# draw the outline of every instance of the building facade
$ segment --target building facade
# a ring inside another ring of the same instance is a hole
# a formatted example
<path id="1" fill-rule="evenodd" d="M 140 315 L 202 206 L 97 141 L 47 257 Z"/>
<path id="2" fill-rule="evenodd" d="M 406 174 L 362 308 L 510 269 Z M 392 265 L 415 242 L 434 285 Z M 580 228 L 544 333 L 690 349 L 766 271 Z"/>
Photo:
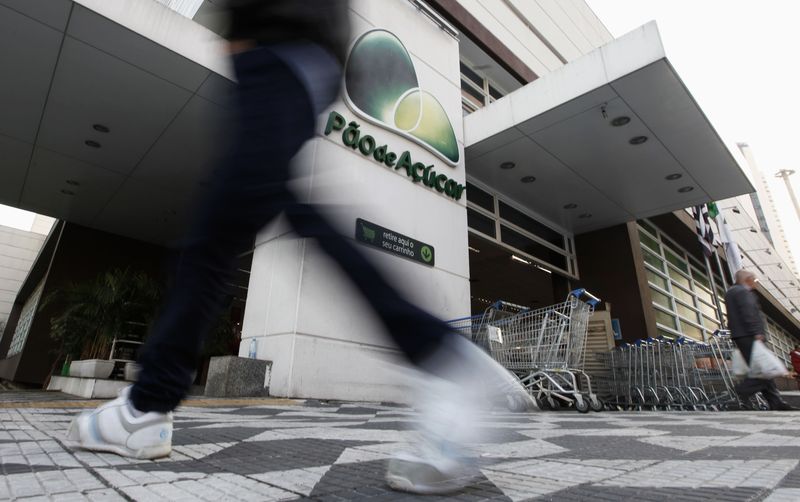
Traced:
<path id="1" fill-rule="evenodd" d="M 309 201 L 335 207 L 335 224 L 391 276 L 408 297 L 445 320 L 479 314 L 497 299 L 532 308 L 558 303 L 572 288 L 585 287 L 604 300 L 606 313 L 618 321 L 620 342 L 659 336 L 704 339 L 724 324 L 724 306 L 718 311 L 714 297 L 725 290 L 727 270 L 707 270 L 686 207 L 748 195 L 754 188 L 671 65 L 653 22 L 615 40 L 584 1 L 563 2 L 510 0 L 352 0 L 352 41 L 340 98 L 320 116 L 316 137 L 297 155 L 295 191 Z M 176 242 L 194 196 L 202 190 L 223 138 L 211 127 L 224 112 L 232 81 L 222 50 L 225 21 L 216 2 L 66 0 L 24 3 L 0 0 L 0 23 L 25 24 L 40 53 L 38 68 L 20 55 L 1 56 L 23 75 L 0 100 L 26 95 L 29 106 L 13 108 L 21 121 L 0 125 L 6 156 L 17 151 L 11 185 L 0 186 L 0 202 L 49 214 L 86 229 L 88 242 L 114 234 L 166 248 Z M 312 242 L 295 237 L 278 220 L 256 236 L 238 355 L 271 360 L 270 393 L 281 396 L 402 401 L 405 393 L 393 368 L 398 356 L 362 298 Z M 800 320 L 769 289 L 758 291 L 781 350 L 800 334 Z M 38 296 L 33 280 L 16 300 L 21 315 Z M 46 328 L 21 347 L 23 358 L 34 338 L 46 340 Z M 8 329 L 0 342 L 0 359 L 6 350 Z M 24 79 L 41 83 L 38 93 Z M 43 370 L 28 381 L 47 378 Z"/>

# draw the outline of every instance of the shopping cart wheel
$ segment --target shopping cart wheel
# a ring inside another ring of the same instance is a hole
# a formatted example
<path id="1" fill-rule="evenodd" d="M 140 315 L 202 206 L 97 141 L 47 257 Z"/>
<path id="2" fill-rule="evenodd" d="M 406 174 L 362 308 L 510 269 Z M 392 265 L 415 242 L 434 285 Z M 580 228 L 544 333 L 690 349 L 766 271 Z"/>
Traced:
<path id="1" fill-rule="evenodd" d="M 551 410 L 556 411 L 560 409 L 561 408 L 561 404 L 560 400 L 552 398 L 553 397 L 549 397 L 545 400 L 548 402 L 548 408 Z"/>
<path id="2" fill-rule="evenodd" d="M 590 405 L 589 401 L 578 396 L 575 402 L 575 407 L 578 412 L 583 413 L 588 413 L 590 410 Z"/>
<path id="3" fill-rule="evenodd" d="M 591 398 L 590 402 L 591 410 L 595 412 L 600 412 L 604 410 L 605 409 L 605 405 L 604 404 L 600 399 L 595 396 Z"/>

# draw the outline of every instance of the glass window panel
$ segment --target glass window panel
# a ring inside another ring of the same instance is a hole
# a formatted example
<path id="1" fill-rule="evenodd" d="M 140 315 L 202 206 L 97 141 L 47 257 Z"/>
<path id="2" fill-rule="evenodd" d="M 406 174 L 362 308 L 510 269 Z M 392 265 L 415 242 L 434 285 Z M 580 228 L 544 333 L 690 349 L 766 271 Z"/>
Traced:
<path id="1" fill-rule="evenodd" d="M 657 274 L 650 269 L 646 269 L 646 271 L 649 282 L 659 287 L 664 290 L 668 290 L 668 283 L 667 279 Z"/>
<path id="2" fill-rule="evenodd" d="M 664 251 L 665 258 L 678 269 L 682 271 L 687 274 L 689 273 L 689 269 L 688 265 L 685 260 L 679 257 L 679 256 L 668 249 L 665 248 Z"/>
<path id="3" fill-rule="evenodd" d="M 563 270 L 566 270 L 566 257 L 563 255 L 527 237 L 503 225 L 501 228 L 501 241 L 511 246 L 554 266 Z"/>
<path id="4" fill-rule="evenodd" d="M 672 289 L 674 296 L 684 302 L 688 305 L 692 306 L 695 304 L 693 295 L 689 292 L 680 287 L 674 286 Z"/>
<path id="5" fill-rule="evenodd" d="M 658 256 L 649 251 L 645 248 L 642 248 L 643 255 L 644 257 L 644 261 L 654 267 L 663 272 L 664 267 L 663 260 Z"/>
<path id="6" fill-rule="evenodd" d="M 661 248 L 657 241 L 653 238 L 649 236 L 645 233 L 639 229 L 639 234 L 641 243 L 658 254 L 662 253 L 661 252 Z"/>
<path id="7" fill-rule="evenodd" d="M 688 289 L 691 288 L 690 284 L 690 280 L 672 267 L 668 267 L 669 269 L 669 275 L 672 280 Z"/>
<path id="8" fill-rule="evenodd" d="M 638 221 L 639 226 L 651 234 L 651 235 L 656 236 L 658 235 L 656 228 L 649 223 L 643 220 L 639 220 L 641 221 Z"/>
<path id="9" fill-rule="evenodd" d="M 653 288 L 651 288 L 651 294 L 653 302 L 666 308 L 670 310 L 673 310 L 671 298 L 667 295 L 661 292 L 660 292 Z"/>
<path id="10" fill-rule="evenodd" d="M 677 329 L 677 322 L 675 316 L 673 315 L 658 309 L 655 309 L 655 314 L 657 322 L 663 325 L 673 329 Z"/>
<path id="11" fill-rule="evenodd" d="M 489 87 L 489 92 L 490 96 L 494 99 L 500 99 L 505 94 L 494 87 L 490 84 Z"/>
<path id="12" fill-rule="evenodd" d="M 703 331 L 702 329 L 690 324 L 687 322 L 681 322 L 681 328 L 680 330 L 683 335 L 694 339 L 699 341 L 703 341 Z"/>
<path id="13" fill-rule="evenodd" d="M 710 304 L 714 303 L 713 297 L 709 291 L 699 286 L 695 288 L 696 295 L 702 300 Z"/>
<path id="14" fill-rule="evenodd" d="M 481 214 L 473 209 L 467 208 L 468 222 L 469 227 L 489 236 L 496 237 L 496 229 L 494 220 Z"/>
<path id="15" fill-rule="evenodd" d="M 664 245 L 668 248 L 672 250 L 673 254 L 678 257 L 683 257 L 685 253 L 682 249 L 673 242 L 667 238 L 662 238 L 661 240 Z"/>
<path id="16" fill-rule="evenodd" d="M 482 93 L 471 85 L 463 79 L 461 81 L 462 96 L 467 99 L 476 106 L 483 107 L 485 98 Z"/>
<path id="17" fill-rule="evenodd" d="M 461 62 L 460 65 L 461 74 L 469 80 L 480 88 L 483 88 L 484 79 L 480 76 L 473 70 L 463 62 Z"/>
<path id="18" fill-rule="evenodd" d="M 695 281 L 709 289 L 711 288 L 710 282 L 708 276 L 697 269 L 693 267 L 692 270 L 692 275 Z"/>
<path id="19" fill-rule="evenodd" d="M 686 319 L 690 320 L 694 322 L 699 322 L 699 314 L 695 310 L 688 306 L 687 306 L 680 302 L 676 302 L 677 309 L 677 313 Z"/>
<path id="20" fill-rule="evenodd" d="M 499 204 L 499 214 L 501 218 L 535 235 L 543 240 L 564 250 L 565 244 L 563 235 L 553 230 L 501 201 Z"/>
<path id="21" fill-rule="evenodd" d="M 715 320 L 711 318 L 704 316 L 703 317 L 703 325 L 708 329 L 713 332 L 714 331 L 720 329 L 720 327 L 719 323 Z"/>
<path id="22" fill-rule="evenodd" d="M 702 312 L 706 315 L 710 317 L 715 318 L 717 317 L 716 309 L 711 305 L 704 302 L 699 302 L 699 307 Z"/>
<path id="23" fill-rule="evenodd" d="M 467 201 L 491 212 L 494 213 L 494 197 L 490 194 L 483 190 L 468 182 L 467 181 L 466 187 Z"/>

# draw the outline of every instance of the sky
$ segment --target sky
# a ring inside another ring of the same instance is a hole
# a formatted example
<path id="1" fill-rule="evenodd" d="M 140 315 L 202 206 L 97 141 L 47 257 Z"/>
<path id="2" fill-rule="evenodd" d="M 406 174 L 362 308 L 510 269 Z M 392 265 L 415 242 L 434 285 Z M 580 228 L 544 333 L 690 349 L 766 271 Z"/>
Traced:
<path id="1" fill-rule="evenodd" d="M 586 0 L 614 37 L 618 37 L 652 20 L 657 22 L 667 56 L 687 87 L 727 145 L 735 154 L 739 153 L 736 142 L 749 143 L 760 169 L 766 176 L 796 261 L 800 262 L 800 224 L 782 180 L 772 177 L 779 169 L 793 169 L 799 172 L 789 179 L 800 197 L 800 126 L 800 66 L 797 52 L 800 47 L 800 0 Z M 738 154 L 737 159 L 745 166 L 744 159 Z"/>

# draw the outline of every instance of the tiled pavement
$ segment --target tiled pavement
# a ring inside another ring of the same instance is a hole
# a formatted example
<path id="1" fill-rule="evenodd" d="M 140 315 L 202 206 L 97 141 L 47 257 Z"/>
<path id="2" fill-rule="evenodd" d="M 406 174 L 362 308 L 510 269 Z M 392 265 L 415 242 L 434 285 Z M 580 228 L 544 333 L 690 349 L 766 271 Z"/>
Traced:
<path id="1" fill-rule="evenodd" d="M 64 433 L 73 414 L 96 403 L 67 400 L 59 395 L 30 394 L 0 395 L 0 500 L 290 500 L 304 498 L 323 501 L 360 500 L 407 500 L 415 498 L 389 490 L 382 479 L 387 457 L 405 448 L 414 440 L 413 425 L 418 416 L 409 409 L 375 404 L 340 404 L 270 400 L 213 400 L 189 401 L 176 413 L 173 455 L 155 462 L 127 460 L 113 455 L 69 451 L 63 444 Z M 517 414 L 500 412 L 485 416 L 486 444 L 473 445 L 483 476 L 478 484 L 448 499 L 466 500 L 649 501 L 663 500 L 800 501 L 800 412 L 610 412 L 582 415 L 572 412 Z"/>

